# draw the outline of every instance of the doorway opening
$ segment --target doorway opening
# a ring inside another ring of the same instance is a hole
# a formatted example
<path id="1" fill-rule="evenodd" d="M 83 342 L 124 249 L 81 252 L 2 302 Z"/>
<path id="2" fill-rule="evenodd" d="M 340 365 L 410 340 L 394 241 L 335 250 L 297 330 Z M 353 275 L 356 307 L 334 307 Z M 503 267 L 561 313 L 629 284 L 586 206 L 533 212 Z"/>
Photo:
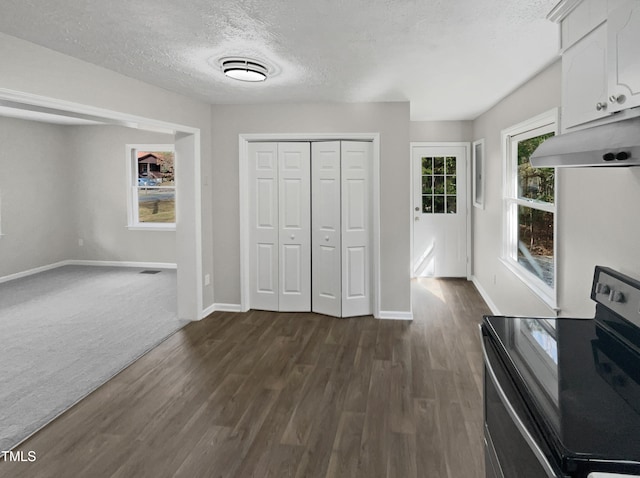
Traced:
<path id="1" fill-rule="evenodd" d="M 200 219 L 200 132 L 196 129 L 42 97 L 0 89 L 0 119 L 4 136 L 0 160 L 6 173 L 0 184 L 4 198 L 0 218 L 4 221 L 0 246 L 0 324 L 14 332 L 2 354 L 2 362 L 15 372 L 0 380 L 4 393 L 0 418 L 11 425 L 0 433 L 0 447 L 9 450 L 189 322 L 202 318 Z M 125 174 L 125 143 L 150 142 L 150 138 L 174 146 L 178 160 L 176 174 L 179 187 L 175 226 L 172 232 L 132 232 L 127 228 L 126 193 L 133 176 Z"/>
<path id="2" fill-rule="evenodd" d="M 202 263 L 200 165 L 201 158 L 199 129 L 169 122 L 156 120 L 51 98 L 4 89 L 0 89 L 0 107 L 21 113 L 25 117 L 56 117 L 88 124 L 112 125 L 171 135 L 173 136 L 176 155 L 179 159 L 180 166 L 176 171 L 176 181 L 180 188 L 179 199 L 176 203 L 176 254 L 177 276 L 177 309 L 179 318 L 187 320 L 200 320 L 203 316 Z"/>

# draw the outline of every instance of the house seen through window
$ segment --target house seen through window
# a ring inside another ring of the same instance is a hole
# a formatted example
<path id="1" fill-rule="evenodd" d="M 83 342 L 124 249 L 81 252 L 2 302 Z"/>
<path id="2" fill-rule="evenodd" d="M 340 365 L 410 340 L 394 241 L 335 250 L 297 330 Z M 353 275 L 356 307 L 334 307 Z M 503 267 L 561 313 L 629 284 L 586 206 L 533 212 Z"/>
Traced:
<path id="1" fill-rule="evenodd" d="M 149 226 L 158 225 L 171 226 L 175 225 L 176 216 L 175 155 L 172 144 L 161 147 L 148 147 L 152 145 L 139 145 L 130 148 L 131 160 L 132 198 L 130 216 L 130 226 Z"/>

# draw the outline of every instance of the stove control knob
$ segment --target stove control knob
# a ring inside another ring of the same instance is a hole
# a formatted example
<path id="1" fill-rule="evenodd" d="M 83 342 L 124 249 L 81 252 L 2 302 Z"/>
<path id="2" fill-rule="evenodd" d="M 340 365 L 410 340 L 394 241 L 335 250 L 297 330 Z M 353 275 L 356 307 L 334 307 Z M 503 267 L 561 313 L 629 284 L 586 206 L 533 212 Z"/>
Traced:
<path id="1" fill-rule="evenodd" d="M 630 155 L 628 152 L 623 151 L 616 154 L 616 158 L 617 160 L 621 160 L 623 161 L 629 159 Z"/>
<path id="2" fill-rule="evenodd" d="M 615 154 L 611 152 L 610 152 L 603 154 L 603 160 L 606 161 L 613 161 L 615 158 Z"/>
<path id="3" fill-rule="evenodd" d="M 603 294 L 609 294 L 610 290 L 609 286 L 605 284 L 601 283 L 597 283 L 596 288 L 596 293 Z"/>
<path id="4" fill-rule="evenodd" d="M 618 303 L 622 303 L 626 300 L 623 293 L 619 291 L 611 290 L 609 294 L 609 301 Z"/>

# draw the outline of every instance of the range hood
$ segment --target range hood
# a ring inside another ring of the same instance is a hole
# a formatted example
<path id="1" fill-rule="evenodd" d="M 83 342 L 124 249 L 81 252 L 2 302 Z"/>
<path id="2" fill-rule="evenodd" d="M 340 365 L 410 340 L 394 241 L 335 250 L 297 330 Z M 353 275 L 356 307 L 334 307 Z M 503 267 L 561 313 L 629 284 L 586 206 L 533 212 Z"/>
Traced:
<path id="1" fill-rule="evenodd" d="M 539 146 L 530 158 L 531 166 L 536 167 L 583 167 L 640 166 L 640 117 L 634 118 L 606 124 L 556 136 L 550 138 Z"/>

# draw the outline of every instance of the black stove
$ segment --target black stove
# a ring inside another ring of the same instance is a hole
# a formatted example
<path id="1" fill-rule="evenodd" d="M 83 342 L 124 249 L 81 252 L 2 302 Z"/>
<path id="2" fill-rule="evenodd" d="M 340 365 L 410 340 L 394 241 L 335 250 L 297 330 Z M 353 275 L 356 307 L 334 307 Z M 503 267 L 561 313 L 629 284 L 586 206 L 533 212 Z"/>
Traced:
<path id="1" fill-rule="evenodd" d="M 587 477 L 592 472 L 624 473 L 640 475 L 640 322 L 640 283 L 608 268 L 596 267 L 591 297 L 597 302 L 595 319 L 586 319 L 486 316 L 483 322 L 483 344 L 485 348 L 485 367 L 492 380 L 485 379 L 485 436 L 487 440 L 487 476 L 509 477 L 517 469 L 518 477 L 551 476 Z M 541 467 L 529 473 L 518 468 L 524 461 L 508 463 L 515 451 L 499 449 L 512 446 L 520 437 L 504 424 L 508 415 L 515 422 L 528 448 L 533 448 Z M 510 434 L 514 435 L 506 439 L 501 435 Z"/>

